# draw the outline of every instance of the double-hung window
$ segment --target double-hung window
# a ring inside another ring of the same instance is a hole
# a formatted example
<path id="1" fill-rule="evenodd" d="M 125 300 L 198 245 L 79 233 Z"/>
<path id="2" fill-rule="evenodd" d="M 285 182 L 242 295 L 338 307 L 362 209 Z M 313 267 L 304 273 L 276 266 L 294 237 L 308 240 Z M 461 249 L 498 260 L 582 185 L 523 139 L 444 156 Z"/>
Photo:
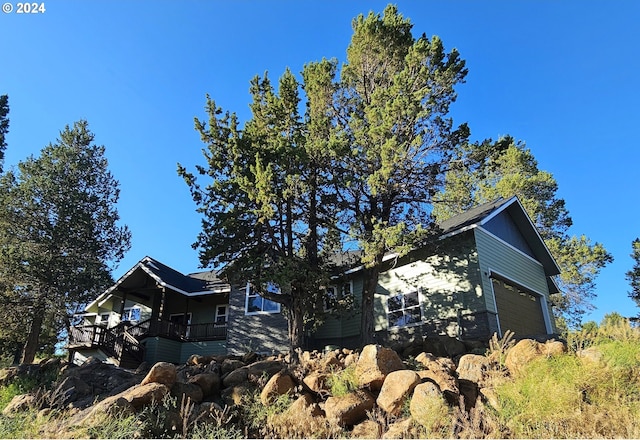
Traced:
<path id="1" fill-rule="evenodd" d="M 245 315 L 248 315 L 264 313 L 276 313 L 280 312 L 280 304 L 262 297 L 252 289 L 252 286 L 248 283 L 246 288 L 245 309 Z M 277 288 L 273 285 L 268 285 L 268 292 L 277 293 Z"/>
<path id="2" fill-rule="evenodd" d="M 352 295 L 352 282 L 348 281 L 338 286 L 334 285 L 330 286 L 326 288 L 326 296 L 324 302 L 324 311 L 326 312 L 331 311 L 333 307 L 333 303 L 341 298 L 343 298 Z"/>
<path id="3" fill-rule="evenodd" d="M 389 327 L 400 327 L 414 325 L 421 322 L 421 310 L 418 290 L 407 293 L 402 293 L 389 297 L 387 302 L 388 310 L 387 316 Z"/>

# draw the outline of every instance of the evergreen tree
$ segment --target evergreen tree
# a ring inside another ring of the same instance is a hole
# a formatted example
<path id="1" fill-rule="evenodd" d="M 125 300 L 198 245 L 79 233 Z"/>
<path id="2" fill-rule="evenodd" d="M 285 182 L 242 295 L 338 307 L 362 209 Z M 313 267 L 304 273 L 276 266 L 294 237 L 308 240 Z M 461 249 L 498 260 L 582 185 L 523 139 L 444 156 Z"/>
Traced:
<path id="1" fill-rule="evenodd" d="M 577 326 L 586 312 L 593 309 L 592 301 L 595 295 L 595 280 L 601 269 L 613 259 L 601 243 L 594 243 L 586 236 L 570 236 L 568 230 L 573 223 L 563 199 L 557 197 L 558 184 L 551 173 L 539 169 L 534 156 L 524 143 L 518 142 L 508 135 L 495 142 L 489 140 L 479 143 L 462 145 L 458 150 L 445 177 L 445 188 L 438 194 L 434 214 L 440 222 L 475 205 L 501 198 L 507 198 L 517 195 L 561 269 L 558 283 L 562 294 L 553 299 L 556 311 L 564 317 L 570 326 Z"/>
<path id="2" fill-rule="evenodd" d="M 468 131 L 466 124 L 454 129 L 452 119 L 447 117 L 450 106 L 457 97 L 454 87 L 464 81 L 467 71 L 455 48 L 447 54 L 439 37 L 427 38 L 424 34 L 418 38 L 413 38 L 411 22 L 400 14 L 395 6 L 388 5 L 382 15 L 370 12 L 366 17 L 361 15 L 353 21 L 353 35 L 347 51 L 347 62 L 342 69 L 337 102 L 337 126 L 340 130 L 343 149 L 339 151 L 337 168 L 342 178 L 335 190 L 342 203 L 342 222 L 350 227 L 350 235 L 357 240 L 364 253 L 364 284 L 362 296 L 361 338 L 364 344 L 372 342 L 374 331 L 373 301 L 384 256 L 389 253 L 403 255 L 418 243 L 424 242 L 434 229 L 430 213 L 432 198 L 440 187 L 445 165 L 455 147 L 467 139 Z"/>
<path id="3" fill-rule="evenodd" d="M 306 65 L 303 72 L 304 84 L 299 84 L 289 69 L 282 75 L 277 93 L 266 75 L 251 80 L 252 118 L 239 130 L 236 114 L 222 111 L 208 96 L 207 103 L 208 122 L 196 120 L 196 127 L 207 147 L 205 151 L 206 167 L 197 166 L 198 177 L 178 164 L 178 172 L 188 184 L 199 212 L 203 214 L 202 229 L 194 246 L 200 248 L 200 261 L 203 266 L 219 267 L 232 262 L 227 273 L 232 282 L 251 282 L 251 289 L 267 300 L 281 304 L 287 313 L 291 352 L 303 345 L 305 332 L 309 325 L 320 320 L 322 288 L 327 282 L 329 266 L 326 256 L 328 248 L 334 246 L 335 228 L 328 182 L 331 177 L 330 157 L 326 151 L 331 120 L 328 115 L 334 88 L 335 62 L 324 61 Z M 300 85 L 306 93 L 307 110 L 303 119 L 299 113 Z M 203 178 L 210 179 L 205 186 L 198 181 Z"/>
<path id="4" fill-rule="evenodd" d="M 632 243 L 632 250 L 631 257 L 634 262 L 632 269 L 626 273 L 626 278 L 629 282 L 631 287 L 631 291 L 629 292 L 629 296 L 640 308 L 640 238 L 636 238 Z"/>
<path id="5" fill-rule="evenodd" d="M 95 145 L 86 121 L 80 121 L 62 131 L 59 140 L 43 149 L 39 157 L 30 157 L 17 165 L 17 171 L 8 171 L 0 180 L 0 278 L 4 284 L 1 313 L 4 321 L 10 314 L 21 315 L 16 324 L 22 332 L 22 363 L 30 363 L 41 346 L 41 335 L 49 333 L 57 334 L 69 325 L 69 317 L 111 284 L 111 265 L 118 262 L 130 246 L 130 231 L 117 225 L 119 217 L 115 206 L 119 196 L 118 183 L 109 172 L 104 147 Z"/>

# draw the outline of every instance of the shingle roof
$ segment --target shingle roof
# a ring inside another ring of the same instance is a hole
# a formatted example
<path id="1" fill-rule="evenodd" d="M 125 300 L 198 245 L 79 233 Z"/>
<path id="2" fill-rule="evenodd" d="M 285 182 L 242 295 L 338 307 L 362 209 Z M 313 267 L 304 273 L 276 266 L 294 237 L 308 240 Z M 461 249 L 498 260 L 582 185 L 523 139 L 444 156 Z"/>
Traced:
<path id="1" fill-rule="evenodd" d="M 476 206 L 462 213 L 452 217 L 440 223 L 439 225 L 444 235 L 471 225 L 477 224 L 498 208 L 512 201 L 512 199 L 499 198 L 499 199 Z"/>

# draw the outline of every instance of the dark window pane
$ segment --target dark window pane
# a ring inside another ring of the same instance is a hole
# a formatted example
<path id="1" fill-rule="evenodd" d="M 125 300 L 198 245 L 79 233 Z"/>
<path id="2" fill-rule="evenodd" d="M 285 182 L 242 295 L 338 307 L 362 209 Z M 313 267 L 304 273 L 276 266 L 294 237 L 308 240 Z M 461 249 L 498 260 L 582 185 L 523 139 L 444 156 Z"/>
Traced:
<path id="1" fill-rule="evenodd" d="M 262 310 L 262 302 L 263 298 L 259 296 L 250 296 L 248 299 L 247 312 L 251 313 L 252 312 L 258 312 Z"/>
<path id="2" fill-rule="evenodd" d="M 407 308 L 419 305 L 419 300 L 417 291 L 409 293 L 408 293 L 404 295 L 405 302 L 404 307 Z"/>
<path id="3" fill-rule="evenodd" d="M 420 322 L 421 320 L 420 308 L 419 307 L 415 307 L 405 311 L 406 320 L 407 322 L 405 323 L 410 324 Z"/>
<path id="4" fill-rule="evenodd" d="M 402 309 L 402 299 L 401 295 L 397 295 L 399 296 L 390 297 L 388 300 L 388 309 L 390 312 Z"/>
<path id="5" fill-rule="evenodd" d="M 263 311 L 269 311 L 267 312 L 277 311 L 278 309 L 278 303 L 268 300 L 265 299 L 263 302 Z"/>
<path id="6" fill-rule="evenodd" d="M 396 312 L 390 312 L 388 315 L 389 326 L 391 327 L 400 326 L 404 325 L 404 316 L 402 311 L 398 311 Z"/>

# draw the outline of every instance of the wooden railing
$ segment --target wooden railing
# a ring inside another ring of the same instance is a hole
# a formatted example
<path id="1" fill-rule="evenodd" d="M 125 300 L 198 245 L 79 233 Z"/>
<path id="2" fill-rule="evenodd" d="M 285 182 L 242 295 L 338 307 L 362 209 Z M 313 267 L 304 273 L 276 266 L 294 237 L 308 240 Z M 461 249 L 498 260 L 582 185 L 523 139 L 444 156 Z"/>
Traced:
<path id="1" fill-rule="evenodd" d="M 102 349 L 106 354 L 121 361 L 124 353 L 141 363 L 144 358 L 144 348 L 136 338 L 129 333 L 126 327 L 126 323 L 122 323 L 117 326 L 112 328 L 95 325 L 71 327 L 69 334 L 69 342 L 70 346 L 79 346 L 96 347 Z"/>
<path id="2" fill-rule="evenodd" d="M 167 337 L 173 339 L 189 341 L 214 340 L 224 340 L 227 336 L 227 329 L 226 324 L 211 323 L 193 324 L 188 325 L 177 323 L 167 320 L 160 320 L 151 324 L 150 330 L 150 334 Z"/>

